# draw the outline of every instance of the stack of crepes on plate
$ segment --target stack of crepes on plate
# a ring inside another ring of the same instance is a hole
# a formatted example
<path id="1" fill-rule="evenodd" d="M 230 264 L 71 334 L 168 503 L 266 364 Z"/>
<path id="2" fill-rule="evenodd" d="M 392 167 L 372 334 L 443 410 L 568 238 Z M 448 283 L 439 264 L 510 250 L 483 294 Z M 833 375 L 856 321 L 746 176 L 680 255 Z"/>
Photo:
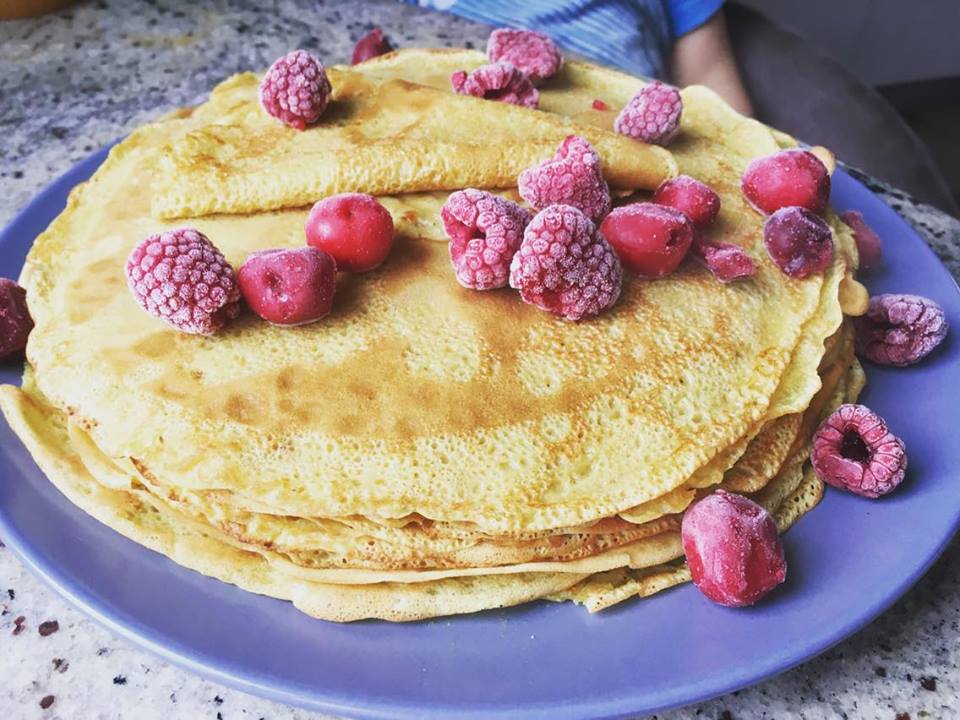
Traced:
<path id="1" fill-rule="evenodd" d="M 747 162 L 791 144 L 791 139 L 739 115 L 702 86 L 684 89 L 681 133 L 666 151 L 611 132 L 613 117 L 643 83 L 640 79 L 573 61 L 541 87 L 540 111 L 454 94 L 449 89 L 450 72 L 482 65 L 482 53 L 410 49 L 351 67 L 331 67 L 332 101 L 320 124 L 301 133 L 269 119 L 257 101 L 258 76 L 241 74 L 216 87 L 207 103 L 146 125 L 116 147 L 92 179 L 75 190 L 64 213 L 37 239 L 22 275 L 35 321 L 23 388 L 2 387 L 2 409 L 45 473 L 68 498 L 104 524 L 190 568 L 258 593 L 289 600 L 318 618 L 410 620 L 508 606 L 540 598 L 575 600 L 593 611 L 688 580 L 679 535 L 681 513 L 700 495 L 721 487 L 750 496 L 772 511 L 782 531 L 819 501 L 823 486 L 806 464 L 811 434 L 825 412 L 856 397 L 863 383 L 844 313 L 863 313 L 865 295 L 854 279 L 857 253 L 849 229 L 828 212 L 837 247 L 828 270 L 800 281 L 786 277 L 762 247 L 762 216 L 747 206 L 738 185 Z M 745 247 L 759 267 L 754 277 L 723 285 L 691 257 L 665 280 L 626 278 L 618 304 L 597 318 L 572 324 L 527 305 L 510 289 L 474 293 L 456 284 L 438 212 L 451 191 L 466 187 L 494 188 L 514 198 L 518 172 L 549 157 L 569 133 L 593 143 L 615 195 L 641 197 L 678 170 L 709 183 L 723 198 L 720 218 L 706 233 Z M 321 322 L 295 329 L 270 326 L 247 312 L 214 337 L 184 335 L 143 313 L 127 290 L 123 265 L 132 247 L 147 234 L 190 224 L 211 238 L 236 268 L 253 249 L 303 245 L 304 220 L 313 201 L 341 190 L 376 193 L 393 215 L 398 235 L 392 255 L 377 271 L 363 276 L 340 275 L 333 314 Z"/>

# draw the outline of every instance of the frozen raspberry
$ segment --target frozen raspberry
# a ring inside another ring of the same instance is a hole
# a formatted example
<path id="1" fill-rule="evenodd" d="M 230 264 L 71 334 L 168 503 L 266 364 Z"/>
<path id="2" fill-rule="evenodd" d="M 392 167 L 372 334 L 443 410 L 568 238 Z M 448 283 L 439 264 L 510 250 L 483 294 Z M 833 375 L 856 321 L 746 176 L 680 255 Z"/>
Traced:
<path id="1" fill-rule="evenodd" d="M 29 334 L 34 326 L 26 301 L 26 291 L 15 281 L 5 278 L 0 278 L 0 358 L 5 358 L 25 348 Z"/>
<path id="2" fill-rule="evenodd" d="M 510 263 L 522 240 L 524 230 L 531 218 L 530 212 L 516 203 L 482 190 L 468 189 L 452 193 L 442 208 L 441 215 L 445 230 L 450 239 L 449 251 L 457 279 L 464 287 L 481 290 L 504 287 L 508 283 Z"/>
<path id="3" fill-rule="evenodd" d="M 882 264 L 882 243 L 879 237 L 866 223 L 861 212 L 850 210 L 841 214 L 841 218 L 853 231 L 854 239 L 857 246 L 859 258 L 859 268 L 866 270 L 876 268 Z"/>
<path id="4" fill-rule="evenodd" d="M 764 214 L 770 214 L 781 208 L 792 206 L 801 207 L 821 216 L 826 209 L 831 189 L 831 181 L 829 173 L 823 162 L 812 153 L 801 149 L 787 149 L 753 160 L 748 166 L 741 179 L 741 188 L 744 195 L 753 207 Z"/>
<path id="5" fill-rule="evenodd" d="M 307 324 L 325 317 L 332 308 L 336 277 L 336 264 L 332 255 L 312 247 L 264 250 L 250 254 L 237 273 L 237 281 L 246 302 L 257 315 L 273 324 L 289 326 Z"/>
<path id="6" fill-rule="evenodd" d="M 567 204 L 578 208 L 592 220 L 596 222 L 609 212 L 611 203 L 609 187 L 603 177 L 600 157 L 587 140 L 571 134 L 562 142 L 553 159 L 523 171 L 518 178 L 518 186 L 521 197 L 535 209 L 541 210 L 552 204 Z"/>
<path id="7" fill-rule="evenodd" d="M 185 333 L 209 335 L 220 329 L 227 320 L 237 317 L 240 310 L 240 293 L 233 270 L 222 254 L 205 235 L 193 229 L 184 228 L 149 236 L 139 243 L 130 254 L 125 269 L 130 289 L 140 306 L 150 314 L 166 321 Z"/>
<path id="8" fill-rule="evenodd" d="M 457 71 L 451 75 L 451 83 L 456 93 L 533 108 L 538 106 L 539 94 L 529 78 L 518 68 L 508 63 L 502 62 L 482 66 L 468 74 L 464 71 Z"/>
<path id="9" fill-rule="evenodd" d="M 787 275 L 794 278 L 804 278 L 814 273 L 824 271 L 831 262 L 833 251 L 833 242 L 832 233 L 825 221 L 808 210 L 798 207 L 786 207 L 778 210 L 768 217 L 763 226 L 764 242 L 768 253 L 780 269 Z"/>
<path id="10" fill-rule="evenodd" d="M 373 196 L 357 193 L 345 193 L 326 198 L 316 203 L 309 213 L 305 226 L 305 233 L 308 244 L 332 255 L 336 261 L 338 270 L 349 272 L 366 272 L 378 266 L 386 259 L 392 247 L 394 232 L 394 224 L 391 214 Z"/>
<path id="11" fill-rule="evenodd" d="M 694 584 L 710 600 L 728 607 L 751 606 L 785 580 L 787 567 L 782 546 L 775 521 L 763 507 L 743 496 L 719 490 L 694 503 L 684 514 L 681 528 L 682 544 Z"/>
<path id="12" fill-rule="evenodd" d="M 948 324 L 943 310 L 936 302 L 921 296 L 906 294 L 884 294 L 872 297 L 866 314 L 854 319 L 856 334 L 856 349 L 858 354 L 876 363 L 884 365 L 905 366 L 918 362 L 936 348 L 944 339 L 948 330 Z"/>
<path id="13" fill-rule="evenodd" d="M 872 499 L 892 491 L 903 481 L 907 465 L 907 457 L 903 441 L 889 431 L 883 419 L 864 405 L 844 404 L 826 418 L 814 434 L 810 460 L 818 476 L 828 484 Z"/>
<path id="14" fill-rule="evenodd" d="M 621 111 L 615 120 L 614 127 L 617 132 L 645 142 L 663 145 L 669 143 L 679 130 L 682 107 L 682 101 L 679 91 L 674 87 L 656 81 L 647 85 L 637 92 Z"/>
<path id="15" fill-rule="evenodd" d="M 384 36 L 381 28 L 375 28 L 358 40 L 353 50 L 351 62 L 354 65 L 375 57 L 388 53 L 394 50 L 390 43 Z"/>
<path id="16" fill-rule="evenodd" d="M 517 67 L 527 75 L 533 83 L 537 83 L 557 73 L 562 65 L 563 59 L 557 46 L 546 34 L 533 31 L 501 28 L 493 31 L 488 39 L 487 56 L 491 63 L 506 62 Z"/>
<path id="17" fill-rule="evenodd" d="M 752 276 L 756 271 L 756 265 L 748 253 L 740 246 L 730 243 L 712 242 L 697 234 L 690 251 L 703 262 L 714 276 L 718 280 L 725 283 Z"/>
<path id="18" fill-rule="evenodd" d="M 609 109 L 609 106 L 603 101 L 599 99 L 594 99 L 592 103 L 592 108 L 599 111 L 605 111 Z"/>
<path id="19" fill-rule="evenodd" d="M 620 295 L 622 283 L 622 267 L 616 253 L 606 240 L 596 232 L 595 225 L 578 209 L 568 205 L 552 205 L 538 213 L 527 226 L 520 248 L 513 258 L 510 269 L 510 286 L 519 290 L 523 300 L 569 320 L 576 320 L 595 315 L 612 306 Z"/>
<path id="20" fill-rule="evenodd" d="M 713 222 L 719 214 L 721 203 L 720 198 L 715 191 L 705 184 L 687 175 L 680 175 L 663 182 L 654 193 L 653 202 L 662 205 L 671 207 L 684 213 L 693 223 L 697 228 L 702 228 Z"/>
<path id="21" fill-rule="evenodd" d="M 297 50 L 289 53 L 273 63 L 264 76 L 259 89 L 260 101 L 267 113 L 291 127 L 302 130 L 317 120 L 326 108 L 331 90 L 331 86 L 324 68 L 319 60 L 304 50 Z"/>
<path id="22" fill-rule="evenodd" d="M 640 202 L 617 208 L 606 217 L 600 226 L 600 232 L 614 248 L 624 266 L 645 277 L 658 278 L 673 272 L 685 257 L 694 240 L 694 226 L 686 215 L 672 208 L 652 203 Z"/>

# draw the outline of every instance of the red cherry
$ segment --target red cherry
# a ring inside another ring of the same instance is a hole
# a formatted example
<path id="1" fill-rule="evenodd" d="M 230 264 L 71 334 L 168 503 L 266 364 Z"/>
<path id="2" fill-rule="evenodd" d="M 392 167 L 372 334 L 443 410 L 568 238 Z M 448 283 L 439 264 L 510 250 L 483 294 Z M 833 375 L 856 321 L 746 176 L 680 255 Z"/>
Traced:
<path id="1" fill-rule="evenodd" d="M 308 244 L 331 254 L 336 261 L 338 270 L 349 272 L 366 272 L 376 267 L 386 259 L 392 246 L 394 226 L 390 213 L 372 196 L 358 193 L 347 193 L 329 197 L 316 203 L 310 212 L 304 228 Z"/>
<path id="2" fill-rule="evenodd" d="M 770 257 L 785 274 L 794 278 L 804 278 L 814 273 L 823 272 L 829 265 L 833 256 L 833 239 L 830 227 L 824 220 L 806 209 L 798 207 L 786 207 L 778 210 L 766 219 L 763 229 L 764 243 Z"/>
<path id="3" fill-rule="evenodd" d="M 713 222 L 719 213 L 721 204 L 720 198 L 715 191 L 705 184 L 687 175 L 680 175 L 663 182 L 657 189 L 653 197 L 653 202 L 662 205 L 671 207 L 684 213 L 693 223 L 696 227 L 701 228 Z"/>
<path id="4" fill-rule="evenodd" d="M 661 277 L 675 270 L 685 257 L 693 241 L 694 227 L 690 220 L 681 212 L 669 207 L 644 202 L 629 205 L 614 209 L 600 225 L 600 232 L 608 240 L 618 253 L 624 266 L 639 274 L 653 278 Z"/>
<path id="5" fill-rule="evenodd" d="M 765 214 L 770 214 L 783 207 L 792 206 L 801 207 L 821 216 L 825 212 L 829 198 L 831 185 L 830 175 L 824 163 L 812 153 L 802 149 L 788 149 L 751 161 L 741 179 L 742 192 L 753 207 Z"/>
<path id="6" fill-rule="evenodd" d="M 381 28 L 375 28 L 358 40 L 353 50 L 351 64 L 355 65 L 371 58 L 391 52 L 394 49 L 389 42 L 384 36 Z"/>
<path id="7" fill-rule="evenodd" d="M 242 294 L 247 303 L 256 314 L 269 322 L 279 325 L 301 325 L 319 320 L 330 312 L 335 291 L 336 265 L 334 258 L 327 253 L 312 247 L 266 250 L 252 253 L 237 273 L 237 280 Z"/>

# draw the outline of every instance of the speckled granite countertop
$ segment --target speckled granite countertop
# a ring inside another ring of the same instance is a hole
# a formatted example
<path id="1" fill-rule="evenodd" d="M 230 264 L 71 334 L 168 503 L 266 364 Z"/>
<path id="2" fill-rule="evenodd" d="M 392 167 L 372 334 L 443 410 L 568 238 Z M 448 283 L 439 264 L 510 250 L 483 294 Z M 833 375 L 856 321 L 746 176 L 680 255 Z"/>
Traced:
<path id="1" fill-rule="evenodd" d="M 43 19 L 0 24 L 0 226 L 6 223 L 38 190 L 87 154 L 166 110 L 191 103 L 231 72 L 262 67 L 293 46 L 314 49 L 327 61 L 346 61 L 354 40 L 374 23 L 384 26 L 397 45 L 483 45 L 488 28 L 448 16 L 423 12 L 392 1 L 339 3 L 307 0 L 277 2 L 277 12 L 258 11 L 256 0 L 217 0 L 206 2 L 112 0 L 82 3 L 69 12 Z M 7 548 L 0 548 L 0 718 L 115 718 L 306 719 L 320 716 L 243 694 L 182 671 L 115 637 L 73 609 L 28 573 Z M 758 686 L 711 702 L 659 715 L 668 719 L 843 718 L 960 718 L 960 542 L 955 540 L 933 570 L 896 606 L 859 634 L 812 662 Z M 921 232 L 952 270 L 960 278 L 960 222 L 878 184 L 874 187 Z"/>

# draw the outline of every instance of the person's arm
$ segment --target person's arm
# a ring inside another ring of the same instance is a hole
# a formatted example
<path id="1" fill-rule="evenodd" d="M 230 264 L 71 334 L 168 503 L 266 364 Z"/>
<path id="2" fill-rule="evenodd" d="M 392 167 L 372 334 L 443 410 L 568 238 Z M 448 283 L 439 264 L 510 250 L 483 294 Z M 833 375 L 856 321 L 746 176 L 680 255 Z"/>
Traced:
<path id="1" fill-rule="evenodd" d="M 731 48 L 722 9 L 716 13 L 705 23 L 676 39 L 672 51 L 670 63 L 672 81 L 680 87 L 692 84 L 702 84 L 714 90 L 734 108 L 745 115 L 753 115 L 752 105 L 742 82 Z"/>

